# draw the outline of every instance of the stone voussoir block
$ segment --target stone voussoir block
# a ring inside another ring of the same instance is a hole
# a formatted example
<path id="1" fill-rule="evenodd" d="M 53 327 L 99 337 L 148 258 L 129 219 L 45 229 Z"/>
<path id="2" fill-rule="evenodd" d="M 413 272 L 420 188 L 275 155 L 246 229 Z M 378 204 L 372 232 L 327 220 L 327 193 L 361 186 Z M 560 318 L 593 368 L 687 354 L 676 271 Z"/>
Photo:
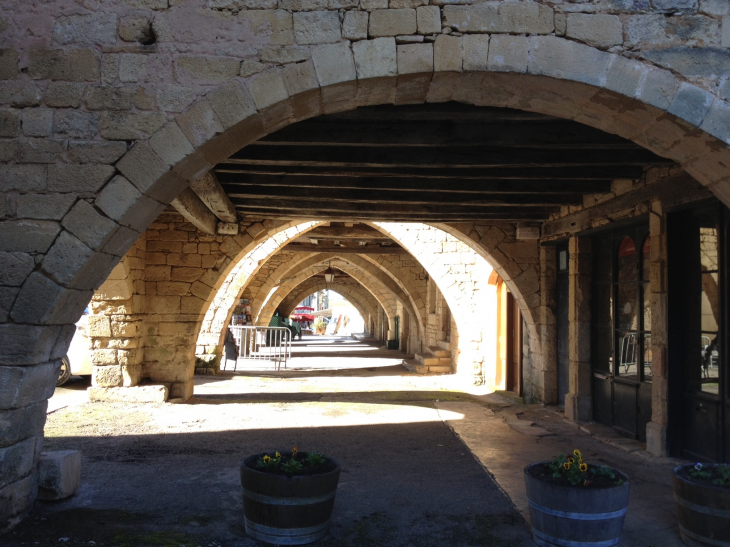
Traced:
<path id="1" fill-rule="evenodd" d="M 395 38 L 391 37 L 387 37 L 355 42 L 352 47 L 357 74 L 358 79 L 375 78 L 380 77 L 395 76 L 397 73 L 397 63 Z"/>
<path id="2" fill-rule="evenodd" d="M 420 44 L 397 45 L 397 52 L 398 74 L 402 75 L 418 73 L 426 73 L 433 72 L 434 65 L 433 50 L 433 44 L 426 43 Z"/>
<path id="3" fill-rule="evenodd" d="M 81 468 L 81 452 L 74 450 L 65 450 L 63 451 L 56 451 L 42 452 L 38 462 L 38 484 L 39 488 L 38 497 L 43 500 L 58 500 L 65 499 L 74 495 L 80 486 Z"/>

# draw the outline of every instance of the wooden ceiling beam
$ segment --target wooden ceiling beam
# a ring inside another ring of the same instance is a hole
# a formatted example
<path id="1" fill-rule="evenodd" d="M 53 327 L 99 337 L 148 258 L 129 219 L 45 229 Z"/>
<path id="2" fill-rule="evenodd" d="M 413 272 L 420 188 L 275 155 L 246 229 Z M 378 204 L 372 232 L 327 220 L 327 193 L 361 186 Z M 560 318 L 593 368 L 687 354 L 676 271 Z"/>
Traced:
<path id="1" fill-rule="evenodd" d="M 347 254 L 393 254 L 397 255 L 408 254 L 406 250 L 399 246 L 390 246 L 382 247 L 376 246 L 354 247 L 345 247 L 327 246 L 296 243 L 291 243 L 284 246 L 282 250 L 293 252 L 305 252 L 309 253 L 316 252 L 321 252 Z"/>
<path id="2" fill-rule="evenodd" d="M 258 175 L 221 173 L 220 177 L 223 181 L 227 192 L 247 191 L 246 187 L 258 186 L 272 188 L 327 188 L 369 190 L 408 191 L 412 192 L 477 193 L 511 194 L 518 193 L 543 195 L 548 194 L 569 194 L 582 195 L 588 193 L 608 193 L 612 183 L 608 180 L 589 180 L 585 181 L 565 180 L 502 180 L 447 178 L 438 179 L 419 177 L 350 177 L 307 175 Z"/>
<path id="3" fill-rule="evenodd" d="M 528 212 L 518 211 L 513 208 L 508 212 L 493 212 L 471 213 L 453 212 L 431 213 L 405 213 L 370 211 L 364 212 L 341 212 L 310 210 L 302 210 L 298 208 L 265 208 L 237 206 L 237 208 L 241 214 L 250 219 L 280 218 L 284 219 L 338 221 L 387 221 L 410 222 L 445 222 L 494 220 L 495 221 L 543 221 L 549 219 L 549 213 L 543 212 Z"/>
<path id="4" fill-rule="evenodd" d="M 216 166 L 215 171 L 221 182 L 228 179 L 226 174 L 295 175 L 337 176 L 348 177 L 413 177 L 442 179 L 504 179 L 565 180 L 569 179 L 581 181 L 592 180 L 610 181 L 616 179 L 635 179 L 640 178 L 644 170 L 643 166 L 611 165 L 597 166 L 585 165 L 563 166 L 528 166 L 464 168 L 452 167 L 444 168 L 384 167 L 356 167 L 289 165 L 242 165 L 232 158 Z"/>

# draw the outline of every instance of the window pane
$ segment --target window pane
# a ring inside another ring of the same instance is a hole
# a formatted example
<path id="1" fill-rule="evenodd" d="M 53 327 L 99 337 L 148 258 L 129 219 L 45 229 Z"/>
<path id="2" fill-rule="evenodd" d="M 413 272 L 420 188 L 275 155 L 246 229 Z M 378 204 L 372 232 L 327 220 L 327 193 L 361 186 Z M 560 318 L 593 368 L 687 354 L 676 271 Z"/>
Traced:
<path id="1" fill-rule="evenodd" d="M 711 333 L 703 332 L 701 335 L 702 339 L 701 360 L 701 391 L 708 393 L 719 394 L 718 384 L 719 370 L 718 366 L 719 362 L 719 346 L 717 333 Z"/>
<path id="2" fill-rule="evenodd" d="M 701 265 L 703 271 L 712 271 L 718 269 L 718 231 L 716 227 L 700 227 L 700 245 Z"/>
<path id="3" fill-rule="evenodd" d="M 562 250 L 560 251 L 559 252 L 559 271 L 567 271 L 568 269 L 568 251 L 566 250 Z"/>
<path id="4" fill-rule="evenodd" d="M 595 259 L 594 280 L 598 282 L 611 280 L 612 272 L 612 245 L 611 238 L 602 238 L 604 239 L 595 240 L 593 251 Z"/>
<path id="5" fill-rule="evenodd" d="M 644 243 L 642 247 L 642 281 L 649 281 L 650 277 L 650 256 L 651 236 L 646 236 Z"/>
<path id="6" fill-rule="evenodd" d="M 612 356 L 613 352 L 612 335 L 612 329 L 609 327 L 600 327 L 595 329 L 595 347 L 593 369 L 608 374 L 612 374 Z"/>
<path id="7" fill-rule="evenodd" d="M 702 273 L 702 280 L 701 305 L 701 329 L 704 331 L 718 331 L 719 317 L 719 300 L 718 277 L 718 273 Z"/>
<path id="8" fill-rule="evenodd" d="M 617 295 L 617 329 L 626 330 L 638 330 L 638 321 L 637 294 L 637 286 L 634 284 L 625 284 L 621 285 L 616 285 Z"/>
<path id="9" fill-rule="evenodd" d="M 652 371 L 651 367 L 652 363 L 651 335 L 652 334 L 645 334 L 643 338 L 644 340 L 643 349 L 643 381 L 651 381 Z"/>
<path id="10" fill-rule="evenodd" d="M 642 289 L 643 293 L 643 330 L 650 331 L 652 326 L 651 317 L 651 301 L 652 303 L 651 292 L 648 283 L 643 285 Z"/>
<path id="11" fill-rule="evenodd" d="M 618 248 L 618 282 L 629 282 L 638 280 L 638 264 L 636 248 L 632 239 L 627 236 L 622 239 Z"/>
<path id="12" fill-rule="evenodd" d="M 642 349 L 639 344 L 639 337 L 637 333 L 617 333 L 617 350 L 619 358 L 617 373 L 623 377 L 634 377 L 638 378 L 638 368 L 639 354 Z"/>

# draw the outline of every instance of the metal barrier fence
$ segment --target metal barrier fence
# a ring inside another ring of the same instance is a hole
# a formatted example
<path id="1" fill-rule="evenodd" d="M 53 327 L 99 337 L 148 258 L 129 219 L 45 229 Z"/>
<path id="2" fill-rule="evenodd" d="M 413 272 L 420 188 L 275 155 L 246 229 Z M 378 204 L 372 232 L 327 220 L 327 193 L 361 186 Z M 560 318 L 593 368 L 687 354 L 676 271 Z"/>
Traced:
<path id="1" fill-rule="evenodd" d="M 233 370 L 236 371 L 239 361 L 270 361 L 274 363 L 274 369 L 279 371 L 282 366 L 286 369 L 287 362 L 291 357 L 291 346 L 292 340 L 291 331 L 286 327 L 232 326 L 228 326 L 238 349 L 238 357 Z"/>

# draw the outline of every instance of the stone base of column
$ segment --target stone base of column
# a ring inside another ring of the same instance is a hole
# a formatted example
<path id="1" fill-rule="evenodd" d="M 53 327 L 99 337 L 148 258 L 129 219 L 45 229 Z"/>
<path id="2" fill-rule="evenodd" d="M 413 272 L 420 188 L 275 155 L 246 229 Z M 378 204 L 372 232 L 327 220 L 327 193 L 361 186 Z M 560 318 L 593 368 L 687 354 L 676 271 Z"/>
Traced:
<path id="1" fill-rule="evenodd" d="M 662 457 L 667 457 L 667 426 L 653 422 L 648 422 L 646 429 L 646 435 L 647 439 L 646 446 L 646 451 L 655 456 Z"/>
<path id="2" fill-rule="evenodd" d="M 8 531 L 20 522 L 32 507 L 37 497 L 38 491 L 38 474 L 34 470 L 31 475 L 10 484 L 0 489 L 0 535 Z"/>
<path id="3" fill-rule="evenodd" d="M 574 421 L 579 421 L 584 422 L 592 420 L 592 397 L 588 395 L 576 395 L 568 392 L 565 397 L 565 413 L 566 417 Z"/>
<path id="4" fill-rule="evenodd" d="M 89 402 L 111 402 L 134 403 L 163 403 L 167 401 L 169 394 L 169 384 L 154 384 L 149 385 L 126 387 L 92 387 L 88 388 Z"/>

